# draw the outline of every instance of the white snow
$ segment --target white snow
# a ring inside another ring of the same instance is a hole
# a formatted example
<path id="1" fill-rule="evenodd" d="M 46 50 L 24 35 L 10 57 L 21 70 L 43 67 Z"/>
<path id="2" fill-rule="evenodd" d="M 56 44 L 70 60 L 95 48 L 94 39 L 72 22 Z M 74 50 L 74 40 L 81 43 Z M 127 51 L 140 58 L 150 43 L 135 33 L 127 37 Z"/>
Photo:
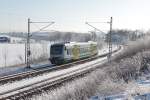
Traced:
<path id="1" fill-rule="evenodd" d="M 0 67 L 13 66 L 11 65 L 24 64 L 25 62 L 25 44 L 15 44 L 3 43 L 1 44 L 0 45 Z M 45 58 L 47 57 L 48 59 L 49 55 L 49 44 L 48 44 L 32 43 L 31 46 L 31 54 L 32 52 L 31 58 L 33 59 L 37 59 L 41 57 L 45 57 Z"/>
<path id="2" fill-rule="evenodd" d="M 60 75 L 70 72 L 74 72 L 79 69 L 80 69 L 80 71 L 90 68 L 94 67 L 92 66 L 95 65 L 95 66 L 105 62 L 106 60 L 107 62 L 107 57 L 102 57 L 104 58 L 101 58 L 88 62 L 87 63 L 74 66 L 67 69 L 60 70 L 45 74 L 41 75 L 42 76 L 33 77 L 28 79 L 24 79 L 20 81 L 16 81 L 12 83 L 5 84 L 0 86 L 0 93 L 11 90 L 17 88 L 27 85 L 39 82 L 39 81 L 44 80 L 50 78 L 57 77 L 55 76 Z M 116 48 L 117 47 L 113 48 L 116 49 Z M 106 52 L 106 49 L 105 50 Z M 83 68 L 85 69 L 82 69 Z"/>
<path id="3" fill-rule="evenodd" d="M 103 48 L 100 49 L 98 54 L 100 55 L 105 54 L 109 52 L 108 46 L 106 45 L 104 45 Z M 119 47 L 117 45 L 113 45 L 112 48 L 112 50 L 115 50 Z"/>

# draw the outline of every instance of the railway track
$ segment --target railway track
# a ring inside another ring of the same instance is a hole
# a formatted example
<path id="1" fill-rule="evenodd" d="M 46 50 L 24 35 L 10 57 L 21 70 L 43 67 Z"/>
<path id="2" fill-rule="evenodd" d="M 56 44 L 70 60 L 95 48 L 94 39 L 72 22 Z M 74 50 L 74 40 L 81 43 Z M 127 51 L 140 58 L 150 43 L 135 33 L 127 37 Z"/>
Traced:
<path id="1" fill-rule="evenodd" d="M 15 81 L 20 80 L 26 78 L 34 77 L 35 76 L 50 72 L 55 70 L 59 70 L 67 68 L 75 65 L 87 62 L 101 57 L 107 56 L 108 53 L 103 54 L 98 56 L 96 56 L 89 58 L 78 61 L 77 61 L 70 63 L 57 66 L 50 67 L 48 66 L 42 69 L 37 69 L 39 70 L 35 69 L 30 71 L 18 73 L 17 74 L 13 74 L 1 77 L 0 78 L 0 84 L 5 84 L 6 83 Z M 115 52 L 119 49 L 112 51 Z"/>
<path id="2" fill-rule="evenodd" d="M 81 68 L 77 70 L 68 72 L 68 73 L 58 75 L 54 77 L 51 77 L 47 79 L 39 81 L 38 83 L 34 83 L 29 85 L 25 85 L 22 87 L 16 88 L 12 90 L 6 91 L 2 93 L 0 93 L 0 100 L 4 100 L 9 99 L 13 100 L 13 99 L 17 100 L 15 99 L 20 99 L 26 96 L 28 96 L 32 94 L 33 93 L 37 92 L 37 93 L 42 91 L 43 90 L 49 89 L 48 88 L 53 86 L 57 84 L 73 78 L 86 73 L 90 71 L 88 70 L 91 70 L 99 66 L 99 63 L 97 63 L 93 65 L 92 64 L 92 68 L 91 65 L 90 65 L 85 68 Z M 107 59 L 104 60 L 107 61 Z M 103 59 L 102 62 L 104 61 Z"/>
<path id="3" fill-rule="evenodd" d="M 77 76 L 84 74 L 92 70 L 93 69 L 97 68 L 99 66 L 99 62 L 97 63 L 92 64 L 94 65 L 89 65 L 83 68 L 82 67 L 76 70 L 71 71 L 66 73 L 60 74 L 56 76 L 52 77 L 42 80 L 41 81 L 26 85 L 19 87 L 17 87 L 13 89 L 6 91 L 0 93 L 0 100 L 11 99 L 19 99 L 23 97 L 39 91 L 45 90 L 46 89 L 57 84 L 70 79 Z M 104 63 L 107 62 L 107 59 L 105 59 L 101 61 Z M 100 56 L 103 57 L 107 55 L 108 54 L 105 54 L 103 55 Z M 112 52 L 115 52 L 119 50 L 120 50 L 120 48 L 118 49 Z M 100 57 L 99 55 L 98 57 Z M 95 57 L 94 59 L 96 59 Z"/>

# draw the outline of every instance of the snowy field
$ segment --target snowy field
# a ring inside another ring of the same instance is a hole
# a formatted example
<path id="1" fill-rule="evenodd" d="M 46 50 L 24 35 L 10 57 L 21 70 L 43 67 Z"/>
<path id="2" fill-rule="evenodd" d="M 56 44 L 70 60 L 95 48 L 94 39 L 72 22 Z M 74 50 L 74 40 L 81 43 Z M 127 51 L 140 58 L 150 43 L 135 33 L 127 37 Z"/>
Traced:
<path id="1" fill-rule="evenodd" d="M 17 66 L 15 65 L 25 64 L 26 60 L 25 62 L 25 54 L 26 56 L 25 52 L 26 40 L 25 38 L 12 37 L 8 36 L 10 39 L 10 43 L 0 43 L 0 67 Z M 34 61 L 42 60 L 40 61 L 47 59 L 49 56 L 49 49 L 50 43 L 47 42 L 35 43 L 35 40 L 31 39 L 31 50 L 32 56 L 31 54 L 31 59 L 32 63 Z"/>
<path id="2" fill-rule="evenodd" d="M 16 43 L 18 44 L 14 44 L 2 43 L 4 44 L 0 44 L 0 67 L 4 67 L 16 65 L 20 64 L 24 64 L 25 62 L 25 44 L 21 43 L 21 44 Z M 32 43 L 31 46 L 31 51 L 32 55 L 31 56 L 31 60 L 35 60 L 34 61 L 38 59 L 45 59 L 49 57 L 49 48 L 50 44 L 46 43 L 48 44 Z"/>

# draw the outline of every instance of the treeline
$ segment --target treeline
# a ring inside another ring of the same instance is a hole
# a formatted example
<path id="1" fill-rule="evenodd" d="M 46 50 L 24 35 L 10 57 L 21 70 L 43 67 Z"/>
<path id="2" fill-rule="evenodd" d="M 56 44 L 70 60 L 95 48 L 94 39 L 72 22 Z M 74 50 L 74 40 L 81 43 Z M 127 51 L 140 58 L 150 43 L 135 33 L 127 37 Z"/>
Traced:
<path id="1" fill-rule="evenodd" d="M 82 42 L 93 41 L 91 40 L 97 41 L 101 41 L 108 42 L 108 37 L 109 32 L 105 34 L 96 33 L 92 32 L 94 33 L 85 33 L 69 32 L 65 32 L 55 31 L 53 32 L 40 32 L 32 33 L 31 38 L 32 39 L 37 40 L 35 41 L 47 40 L 45 41 L 61 42 L 68 42 L 73 41 Z M 117 29 L 116 30 L 112 30 L 112 41 L 113 43 L 122 44 L 126 43 L 128 41 L 135 41 L 140 38 L 144 37 L 145 35 L 149 35 L 150 31 L 145 32 L 140 30 L 135 30 L 119 29 L 121 30 Z M 11 36 L 18 37 L 28 38 L 27 37 L 27 33 L 19 32 L 12 32 L 8 33 L 4 33 L 2 34 L 7 34 Z"/>
<path id="2" fill-rule="evenodd" d="M 31 35 L 31 39 L 34 39 L 38 41 L 43 40 L 49 41 L 62 42 L 76 41 L 79 42 L 86 42 L 91 40 L 91 34 L 83 33 L 69 32 L 35 32 L 37 33 L 32 33 Z M 12 33 L 7 33 L 8 35 L 16 37 L 20 37 L 27 38 L 27 33 L 19 32 L 10 32 Z"/>
<path id="3" fill-rule="evenodd" d="M 113 43 L 117 43 L 121 44 L 119 43 L 123 44 L 129 41 L 136 41 L 137 39 L 145 37 L 145 35 L 149 35 L 150 32 L 148 32 L 150 31 L 146 32 L 139 30 L 133 30 L 135 31 L 131 30 L 112 30 L 112 41 Z M 106 36 L 105 41 L 107 42 L 109 38 L 108 39 L 109 33 L 109 31 Z"/>

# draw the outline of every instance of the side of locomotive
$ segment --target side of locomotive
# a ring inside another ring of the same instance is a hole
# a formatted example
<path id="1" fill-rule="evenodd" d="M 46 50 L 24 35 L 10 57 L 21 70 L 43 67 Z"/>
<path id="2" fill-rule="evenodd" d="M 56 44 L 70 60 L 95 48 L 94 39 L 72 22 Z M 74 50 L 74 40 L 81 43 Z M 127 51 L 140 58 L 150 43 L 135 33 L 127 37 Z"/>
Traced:
<path id="1" fill-rule="evenodd" d="M 87 58 L 98 54 L 97 43 L 95 42 L 88 42 L 86 43 L 67 43 L 55 44 L 51 45 L 50 54 L 50 60 L 52 64 L 61 64 L 69 62 L 74 61 L 81 59 Z"/>

